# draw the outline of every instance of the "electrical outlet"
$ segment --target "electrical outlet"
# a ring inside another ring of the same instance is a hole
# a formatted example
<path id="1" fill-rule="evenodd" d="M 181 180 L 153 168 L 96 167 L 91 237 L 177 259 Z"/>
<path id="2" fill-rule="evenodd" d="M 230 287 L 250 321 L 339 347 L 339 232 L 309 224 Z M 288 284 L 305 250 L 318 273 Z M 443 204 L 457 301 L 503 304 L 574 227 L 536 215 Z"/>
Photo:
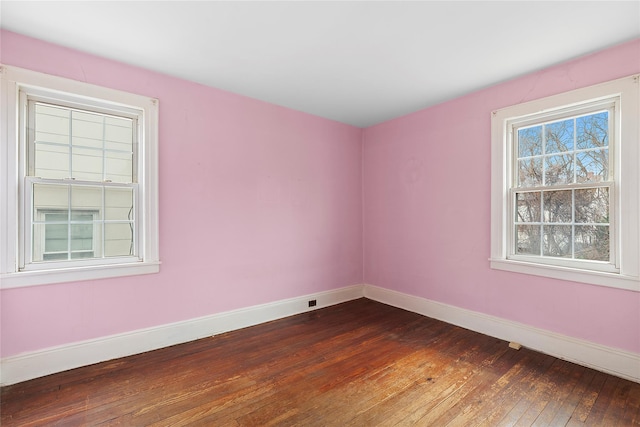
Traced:
<path id="1" fill-rule="evenodd" d="M 313 307 L 317 305 L 317 302 L 314 298 L 313 300 L 309 300 L 308 303 L 308 307 Z"/>

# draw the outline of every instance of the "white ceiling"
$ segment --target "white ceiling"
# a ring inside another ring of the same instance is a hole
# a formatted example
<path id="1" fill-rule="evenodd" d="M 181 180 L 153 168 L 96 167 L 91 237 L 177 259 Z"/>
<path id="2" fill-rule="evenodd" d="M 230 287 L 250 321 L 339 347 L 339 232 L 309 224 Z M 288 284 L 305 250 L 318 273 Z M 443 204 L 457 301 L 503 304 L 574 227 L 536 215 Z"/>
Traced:
<path id="1" fill-rule="evenodd" d="M 640 1 L 497 1 L 387 1 L 320 2 L 117 1 L 4 1 L 0 2 L 0 26 L 9 30 L 120 61 L 357 126 L 365 127 L 433 105 L 529 72 L 602 49 L 640 36 Z"/>

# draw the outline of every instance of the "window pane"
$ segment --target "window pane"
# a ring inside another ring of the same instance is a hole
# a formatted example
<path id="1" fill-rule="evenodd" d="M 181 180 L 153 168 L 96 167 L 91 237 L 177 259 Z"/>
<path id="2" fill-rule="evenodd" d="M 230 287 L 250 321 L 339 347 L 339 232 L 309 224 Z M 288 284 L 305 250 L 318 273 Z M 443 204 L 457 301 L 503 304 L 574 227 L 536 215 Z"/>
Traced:
<path id="1" fill-rule="evenodd" d="M 109 150 L 132 151 L 134 123 L 131 119 L 107 116 L 105 119 L 105 148 Z"/>
<path id="2" fill-rule="evenodd" d="M 105 175 L 105 179 L 113 182 L 130 183 L 134 182 L 133 177 L 134 125 L 134 121 L 130 119 L 114 117 L 105 117 L 105 154 L 106 158 Z"/>
<path id="3" fill-rule="evenodd" d="M 104 138 L 104 116 L 99 114 L 90 113 L 76 110 L 72 110 L 72 132 L 73 136 L 82 140 L 86 140 L 91 146 L 97 143 L 101 144 Z"/>
<path id="4" fill-rule="evenodd" d="M 540 255 L 540 225 L 516 225 L 516 254 L 527 255 Z"/>
<path id="5" fill-rule="evenodd" d="M 133 233 L 132 224 L 124 223 L 109 223 L 105 225 L 105 257 L 122 256 L 133 255 Z"/>
<path id="6" fill-rule="evenodd" d="M 580 189 L 575 190 L 575 223 L 609 223 L 609 188 L 595 188 L 593 189 Z"/>
<path id="7" fill-rule="evenodd" d="M 602 182 L 608 180 L 608 174 L 609 154 L 608 149 L 599 149 L 576 153 L 576 182 L 580 183 L 591 182 Z"/>
<path id="8" fill-rule="evenodd" d="M 69 208 L 69 187 L 65 185 L 56 185 L 34 184 L 33 189 L 33 216 L 34 220 L 45 220 L 38 215 L 43 209 L 52 210 L 57 210 L 67 212 Z"/>
<path id="9" fill-rule="evenodd" d="M 123 183 L 132 183 L 133 181 L 132 177 L 133 167 L 132 153 L 130 152 L 107 151 L 105 154 L 106 156 L 106 164 L 105 179 L 112 182 Z"/>
<path id="10" fill-rule="evenodd" d="M 542 154 L 542 126 L 535 126 L 535 127 L 520 129 L 518 131 L 518 158 L 540 155 Z"/>
<path id="11" fill-rule="evenodd" d="M 74 147 L 72 153 L 72 177 L 79 180 L 103 181 L 103 151 L 101 150 Z"/>
<path id="12" fill-rule="evenodd" d="M 540 202 L 541 192 L 526 192 L 516 194 L 517 205 L 516 212 L 516 222 L 541 222 L 541 200 Z"/>
<path id="13" fill-rule="evenodd" d="M 133 190 L 130 188 L 105 188 L 105 220 L 122 220 L 126 221 L 133 220 Z"/>
<path id="14" fill-rule="evenodd" d="M 545 185 L 564 184 L 573 183 L 573 155 L 554 155 L 552 156 L 545 157 Z"/>
<path id="15" fill-rule="evenodd" d="M 560 257 L 572 257 L 572 227 L 569 225 L 543 225 L 543 256 Z"/>
<path id="16" fill-rule="evenodd" d="M 533 158 L 531 159 L 524 159 L 518 161 L 518 167 L 519 171 L 518 180 L 520 187 L 527 186 L 535 186 L 542 185 L 542 158 Z"/>
<path id="17" fill-rule="evenodd" d="M 574 134 L 574 119 L 570 119 L 547 124 L 545 127 L 546 153 L 560 153 L 573 150 Z"/>
<path id="18" fill-rule="evenodd" d="M 45 224 L 45 252 L 67 252 L 68 248 L 68 224 Z"/>
<path id="19" fill-rule="evenodd" d="M 609 261 L 610 257 L 609 249 L 610 247 L 609 226 L 605 225 L 581 225 L 575 227 L 575 258 L 582 259 L 604 261 Z"/>
<path id="20" fill-rule="evenodd" d="M 35 167 L 34 176 L 52 179 L 64 179 L 71 176 L 70 169 L 70 165 L 69 148 L 67 144 L 62 146 L 42 143 L 36 141 L 35 146 Z"/>
<path id="21" fill-rule="evenodd" d="M 68 255 L 67 251 L 62 253 L 47 253 L 43 254 L 43 256 L 41 260 L 33 260 L 36 261 L 49 261 L 62 260 L 66 260 L 68 259 Z"/>
<path id="22" fill-rule="evenodd" d="M 104 128 L 103 124 L 104 116 L 96 114 L 74 110 L 72 112 L 72 143 L 74 148 L 92 148 L 102 150 L 103 148 L 103 140 Z"/>
<path id="23" fill-rule="evenodd" d="M 600 147 L 607 147 L 609 144 L 609 115 L 607 111 L 602 112 L 585 116 L 576 118 L 577 136 L 577 149 L 584 149 Z"/>
<path id="24" fill-rule="evenodd" d="M 572 190 L 563 190 L 561 191 L 547 191 L 543 192 L 543 218 L 544 222 L 553 223 L 572 223 Z"/>
<path id="25" fill-rule="evenodd" d="M 32 259 L 37 262 L 41 261 L 64 260 L 68 260 L 68 223 L 44 223 L 39 223 L 33 224 L 33 238 L 32 242 L 33 250 Z M 60 220 L 67 221 L 67 212 L 62 213 L 50 214 L 43 216 L 43 220 L 47 220 L 51 222 Z"/>
<path id="26" fill-rule="evenodd" d="M 86 224 L 71 224 L 71 251 L 86 250 L 92 250 L 93 246 L 93 229 L 94 227 L 92 223 Z"/>
<path id="27" fill-rule="evenodd" d="M 70 114 L 68 109 L 51 106 L 43 104 L 35 104 L 34 108 L 35 112 L 35 126 L 34 157 L 35 175 L 45 178 L 52 178 L 57 179 L 69 177 L 69 148 Z"/>
<path id="28" fill-rule="evenodd" d="M 32 230 L 32 260 L 39 261 L 54 259 L 67 259 L 68 247 L 68 225 L 69 187 L 64 185 L 33 184 L 33 214 L 34 222 Z"/>
<path id="29" fill-rule="evenodd" d="M 72 220 L 78 220 L 78 215 L 90 216 L 89 217 L 92 222 L 94 219 L 99 220 L 101 219 L 102 207 L 102 187 L 84 186 L 71 186 L 71 198 Z M 85 211 L 90 211 L 93 212 L 89 214 Z"/>
<path id="30" fill-rule="evenodd" d="M 54 135 L 68 136 L 69 132 L 70 118 L 70 112 L 67 108 L 44 104 L 37 103 L 35 105 L 36 121 L 38 130 Z M 68 144 L 68 138 L 63 141 Z"/>

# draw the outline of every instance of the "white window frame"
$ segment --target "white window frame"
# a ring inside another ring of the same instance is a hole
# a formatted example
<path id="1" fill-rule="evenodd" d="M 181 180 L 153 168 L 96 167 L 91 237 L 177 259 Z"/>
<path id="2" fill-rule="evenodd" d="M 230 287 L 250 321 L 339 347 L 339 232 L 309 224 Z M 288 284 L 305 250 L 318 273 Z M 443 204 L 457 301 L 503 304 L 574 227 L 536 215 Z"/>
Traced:
<path id="1" fill-rule="evenodd" d="M 155 273 L 159 272 L 158 217 L 158 100 L 151 98 L 6 65 L 0 65 L 0 142 L 0 196 L 3 204 L 0 210 L 0 288 L 9 288 Z M 25 96 L 48 99 L 61 104 L 70 103 L 103 112 L 126 112 L 138 116 L 138 151 L 137 155 L 138 201 L 136 220 L 137 238 L 137 257 L 70 262 L 44 262 L 39 265 L 24 265 L 30 259 L 24 252 L 24 241 L 31 236 L 25 229 L 25 224 L 30 224 L 30 212 L 25 201 L 29 194 L 29 181 L 34 179 L 27 176 L 27 146 L 25 117 L 26 109 Z"/>
<path id="2" fill-rule="evenodd" d="M 640 164 L 640 91 L 639 76 L 635 75 L 533 101 L 507 107 L 492 113 L 491 180 L 491 268 L 495 269 L 631 290 L 640 291 Z M 514 241 L 513 222 L 515 217 L 512 198 L 514 157 L 514 126 L 534 119 L 540 121 L 564 114 L 578 113 L 591 105 L 606 102 L 614 102 L 613 132 L 610 133 L 609 150 L 612 166 L 612 180 L 610 198 L 612 259 L 610 263 L 594 261 L 566 260 L 559 258 L 518 256 L 514 254 Z"/>

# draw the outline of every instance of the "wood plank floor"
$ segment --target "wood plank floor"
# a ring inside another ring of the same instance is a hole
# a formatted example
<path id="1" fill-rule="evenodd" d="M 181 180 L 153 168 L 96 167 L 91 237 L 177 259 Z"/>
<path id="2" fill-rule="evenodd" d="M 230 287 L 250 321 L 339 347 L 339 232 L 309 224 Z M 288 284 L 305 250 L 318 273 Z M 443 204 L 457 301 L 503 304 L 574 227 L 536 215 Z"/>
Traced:
<path id="1" fill-rule="evenodd" d="M 201 340 L 57 374 L 2 388 L 0 425 L 9 426 L 423 426 L 640 426 L 640 385 L 523 348 L 516 352 L 505 342 L 366 299 L 358 300 Z"/>

